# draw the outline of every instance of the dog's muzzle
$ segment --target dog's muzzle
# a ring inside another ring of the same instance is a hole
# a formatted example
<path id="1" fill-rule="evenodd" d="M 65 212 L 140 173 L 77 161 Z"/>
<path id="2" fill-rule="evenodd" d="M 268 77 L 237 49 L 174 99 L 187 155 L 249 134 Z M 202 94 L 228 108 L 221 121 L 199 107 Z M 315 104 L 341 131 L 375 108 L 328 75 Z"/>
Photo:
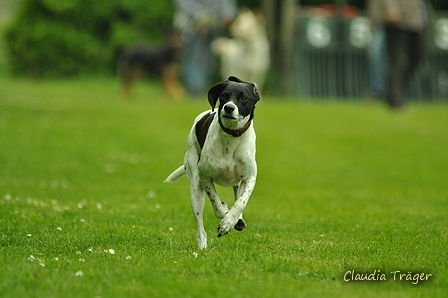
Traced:
<path id="1" fill-rule="evenodd" d="M 237 114 L 237 109 L 235 105 L 232 103 L 226 103 L 223 108 L 224 112 L 223 117 L 229 119 L 238 119 L 238 115 L 235 115 L 236 112 Z"/>

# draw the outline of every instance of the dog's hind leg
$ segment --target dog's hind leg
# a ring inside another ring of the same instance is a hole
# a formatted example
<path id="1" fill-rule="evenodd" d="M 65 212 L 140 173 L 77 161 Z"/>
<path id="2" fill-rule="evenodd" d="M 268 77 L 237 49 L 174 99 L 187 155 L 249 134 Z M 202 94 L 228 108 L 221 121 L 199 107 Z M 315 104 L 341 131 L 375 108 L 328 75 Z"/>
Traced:
<path id="1" fill-rule="evenodd" d="M 128 99 L 131 97 L 131 88 L 136 78 L 136 75 L 132 72 L 128 72 L 122 79 L 122 91 L 125 97 Z"/>
<path id="2" fill-rule="evenodd" d="M 139 69 L 130 69 L 123 75 L 121 85 L 122 83 L 122 91 L 124 95 L 127 99 L 130 99 L 132 94 L 131 95 L 131 90 L 134 83 L 137 80 L 143 75 L 143 72 Z"/>
<path id="3" fill-rule="evenodd" d="M 179 101 L 183 101 L 185 97 L 186 92 L 179 80 L 178 77 L 179 69 L 178 71 L 178 66 L 175 64 L 171 64 L 164 69 L 162 76 L 162 81 L 165 89 L 169 96 L 173 99 Z"/>
<path id="4" fill-rule="evenodd" d="M 242 212 L 241 214 L 238 221 L 234 227 L 236 231 L 242 231 L 246 228 L 246 224 L 242 216 Z M 233 187 L 235 197 L 235 201 L 238 199 L 239 195 L 240 185 L 237 185 Z"/>

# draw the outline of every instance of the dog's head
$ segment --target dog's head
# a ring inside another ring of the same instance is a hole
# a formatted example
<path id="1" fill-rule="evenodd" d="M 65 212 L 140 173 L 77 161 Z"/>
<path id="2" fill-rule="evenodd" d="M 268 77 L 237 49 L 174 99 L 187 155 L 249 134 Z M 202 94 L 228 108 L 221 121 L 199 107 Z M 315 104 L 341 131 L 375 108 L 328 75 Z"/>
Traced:
<path id="1" fill-rule="evenodd" d="M 260 99 L 256 84 L 249 82 L 245 82 L 238 78 L 231 75 L 226 81 L 214 85 L 208 92 L 208 100 L 213 110 L 214 109 L 218 100 L 219 100 L 219 105 L 218 112 L 222 122 L 230 129 L 237 129 L 252 119 L 253 119 L 255 106 Z"/>

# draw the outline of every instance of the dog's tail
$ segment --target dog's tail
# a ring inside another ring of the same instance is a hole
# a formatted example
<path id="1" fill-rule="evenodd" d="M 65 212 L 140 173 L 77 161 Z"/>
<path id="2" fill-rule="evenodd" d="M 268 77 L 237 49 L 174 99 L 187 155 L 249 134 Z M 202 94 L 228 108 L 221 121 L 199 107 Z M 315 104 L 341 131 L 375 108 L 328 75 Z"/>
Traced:
<path id="1" fill-rule="evenodd" d="M 167 177 L 167 178 L 164 182 L 174 183 L 175 182 L 183 176 L 186 174 L 185 167 L 186 166 L 182 165 Z"/>

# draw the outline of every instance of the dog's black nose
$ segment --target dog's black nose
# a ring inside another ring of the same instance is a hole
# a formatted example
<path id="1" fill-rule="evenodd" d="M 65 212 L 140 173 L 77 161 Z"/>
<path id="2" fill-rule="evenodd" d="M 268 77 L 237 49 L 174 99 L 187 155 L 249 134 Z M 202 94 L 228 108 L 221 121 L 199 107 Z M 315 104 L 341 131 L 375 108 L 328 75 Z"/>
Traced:
<path id="1" fill-rule="evenodd" d="M 228 105 L 224 106 L 224 108 L 225 112 L 230 114 L 231 113 L 235 110 L 235 107 L 232 105 Z"/>

